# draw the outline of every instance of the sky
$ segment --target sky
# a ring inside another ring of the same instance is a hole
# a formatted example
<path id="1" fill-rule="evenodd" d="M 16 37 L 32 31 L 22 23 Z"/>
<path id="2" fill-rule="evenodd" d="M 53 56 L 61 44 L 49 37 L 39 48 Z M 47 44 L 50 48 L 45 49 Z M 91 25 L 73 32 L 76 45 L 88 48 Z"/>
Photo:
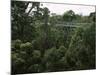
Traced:
<path id="1" fill-rule="evenodd" d="M 92 12 L 95 12 L 95 6 L 89 6 L 75 5 L 71 5 L 63 4 L 59 4 L 45 3 L 46 2 L 52 2 L 56 3 L 54 2 L 59 3 L 66 3 L 79 4 L 93 5 L 96 5 L 95 0 L 22 0 L 25 1 L 33 1 L 38 2 L 36 1 L 40 2 L 44 2 L 42 4 L 44 5 L 41 7 L 48 7 L 50 11 L 50 13 L 55 13 L 59 15 L 61 15 L 65 12 L 69 10 L 73 10 L 75 13 L 76 14 L 84 15 L 88 15 Z"/>
<path id="2" fill-rule="evenodd" d="M 84 15 L 88 15 L 92 12 L 95 12 L 95 6 L 90 6 L 76 5 L 71 5 L 63 4 L 59 4 L 45 3 L 40 3 L 44 5 L 41 7 L 48 7 L 50 11 L 50 13 L 56 13 L 57 15 L 61 15 L 65 12 L 69 10 L 73 10 L 75 13 L 76 14 Z"/>

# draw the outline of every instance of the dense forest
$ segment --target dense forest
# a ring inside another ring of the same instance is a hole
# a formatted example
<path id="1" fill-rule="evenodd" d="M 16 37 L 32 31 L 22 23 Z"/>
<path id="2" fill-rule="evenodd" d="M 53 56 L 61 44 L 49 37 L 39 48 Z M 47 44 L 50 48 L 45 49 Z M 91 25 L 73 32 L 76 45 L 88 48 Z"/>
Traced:
<path id="1" fill-rule="evenodd" d="M 95 69 L 96 67 L 96 58 L 95 60 L 96 54 L 96 47 L 95 43 L 96 39 L 96 26 L 95 22 L 96 12 L 91 12 L 90 15 L 86 16 L 81 15 L 77 14 L 72 10 L 67 11 L 62 14 L 63 15 L 58 15 L 55 13 L 51 13 L 49 9 L 46 7 L 42 8 L 40 7 L 44 5 L 43 4 L 39 2 L 32 2 L 16 1 L 12 1 L 11 4 L 11 32 L 12 36 L 11 40 L 11 68 L 12 74 L 16 74 L 33 73 L 49 72 L 64 71 L 78 70 Z M 66 25 L 66 23 L 69 23 L 69 25 Z M 27 6 L 31 5 L 30 6 L 30 7 Z"/>

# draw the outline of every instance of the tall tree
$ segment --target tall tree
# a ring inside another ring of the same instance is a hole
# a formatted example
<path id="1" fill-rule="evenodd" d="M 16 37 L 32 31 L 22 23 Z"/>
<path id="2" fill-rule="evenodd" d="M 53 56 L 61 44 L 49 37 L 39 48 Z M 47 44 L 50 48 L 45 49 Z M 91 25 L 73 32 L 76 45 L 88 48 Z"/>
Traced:
<path id="1" fill-rule="evenodd" d="M 63 14 L 63 20 L 65 21 L 72 22 L 75 18 L 75 12 L 71 10 L 67 11 Z"/>

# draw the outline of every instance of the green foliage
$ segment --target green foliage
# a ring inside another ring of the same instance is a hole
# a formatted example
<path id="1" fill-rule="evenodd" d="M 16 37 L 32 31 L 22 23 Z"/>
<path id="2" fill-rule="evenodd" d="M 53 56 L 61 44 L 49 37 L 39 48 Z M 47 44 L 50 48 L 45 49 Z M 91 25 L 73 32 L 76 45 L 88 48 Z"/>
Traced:
<path id="1" fill-rule="evenodd" d="M 91 21 L 96 22 L 96 12 L 91 12 L 93 13 L 90 13 L 89 17 Z"/>
<path id="2" fill-rule="evenodd" d="M 65 56 L 64 55 L 67 50 L 64 46 L 60 46 L 59 50 L 58 48 L 58 52 L 59 52 L 61 56 Z"/>
<path id="3" fill-rule="evenodd" d="M 11 35 L 12 33 L 11 50 L 11 60 L 12 66 L 11 64 L 12 70 L 12 74 L 34 73 L 41 72 L 61 71 L 88 69 L 95 69 L 96 65 L 95 67 L 95 56 L 96 50 L 95 52 L 96 45 L 95 47 L 96 36 L 95 38 L 96 35 L 95 30 L 96 32 L 95 17 L 95 12 L 90 13 L 90 15 L 88 16 L 83 16 L 75 13 L 74 11 L 70 10 L 61 15 L 54 14 L 50 15 L 50 12 L 48 8 L 47 7 L 41 8 L 39 2 L 26 2 L 12 1 L 11 8 L 11 13 L 12 26 L 11 31 L 12 29 Z M 61 23 L 59 22 L 63 23 L 67 22 L 71 23 L 75 22 L 75 23 L 79 22 L 80 23 L 87 22 L 91 22 L 91 24 L 82 25 L 78 25 L 81 27 L 70 27 L 56 26 L 57 23 Z M 28 7 L 29 4 L 33 4 L 32 5 L 30 8 L 30 9 Z M 35 11 L 31 10 L 34 9 Z M 28 11 L 27 9 L 28 9 L 30 10 Z"/>
<path id="4" fill-rule="evenodd" d="M 76 32 L 72 38 L 72 39 L 69 46 L 68 52 L 66 52 L 66 59 L 67 63 L 72 64 L 69 66 L 73 69 L 72 70 L 77 68 L 78 69 L 88 69 L 95 68 L 95 27 L 93 26 L 95 26 L 93 23 L 92 25 L 85 27 L 84 31 L 82 28 L 81 30 L 81 28 L 76 30 Z"/>
<path id="5" fill-rule="evenodd" d="M 31 49 L 32 46 L 30 42 L 26 42 L 28 43 L 24 43 L 20 45 L 20 47 L 22 50 L 27 49 Z"/>
<path id="6" fill-rule="evenodd" d="M 13 44 L 16 49 L 19 49 L 20 48 L 21 40 L 20 40 L 16 39 L 18 40 L 13 41 Z"/>
<path id="7" fill-rule="evenodd" d="M 75 19 L 75 15 L 74 11 L 70 10 L 66 12 L 63 14 L 63 20 L 66 21 L 70 22 Z"/>
<path id="8" fill-rule="evenodd" d="M 34 50 L 33 54 L 33 58 L 36 59 L 37 59 L 41 58 L 41 54 L 40 51 L 36 50 Z"/>
<path id="9" fill-rule="evenodd" d="M 46 67 L 47 71 L 57 71 L 62 69 L 62 71 L 64 67 L 65 69 L 65 66 L 64 59 L 63 59 L 65 55 L 66 49 L 64 46 L 62 46 L 58 49 L 54 48 L 56 47 L 50 49 L 45 52 L 44 58 L 43 62 L 44 60 L 46 63 Z"/>

